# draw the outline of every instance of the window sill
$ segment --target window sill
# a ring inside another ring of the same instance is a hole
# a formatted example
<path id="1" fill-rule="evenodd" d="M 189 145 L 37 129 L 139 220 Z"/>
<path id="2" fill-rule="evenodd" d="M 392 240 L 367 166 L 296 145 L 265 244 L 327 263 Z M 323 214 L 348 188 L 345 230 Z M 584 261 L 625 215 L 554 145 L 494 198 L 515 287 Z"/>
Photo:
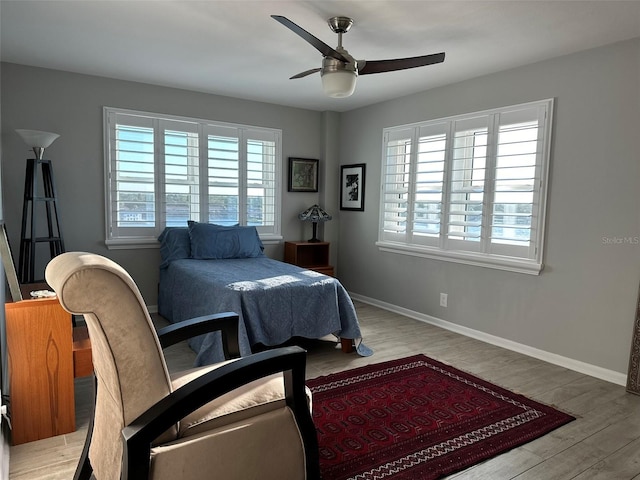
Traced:
<path id="1" fill-rule="evenodd" d="M 106 247 L 110 250 L 139 249 L 158 249 L 161 245 L 155 237 L 148 238 L 115 239 L 106 240 L 105 243 Z M 264 235 L 259 235 L 264 245 L 276 245 L 282 242 L 283 238 L 281 235 L 271 234 Z"/>
<path id="2" fill-rule="evenodd" d="M 148 249 L 159 248 L 160 244 L 156 238 L 133 238 L 131 239 L 114 239 L 106 240 L 105 243 L 106 247 L 110 250 L 135 249 Z"/>
<path id="3" fill-rule="evenodd" d="M 260 235 L 261 242 L 265 245 L 277 245 L 283 242 L 283 238 L 281 235 L 273 234 L 263 234 L 265 235 Z"/>
<path id="4" fill-rule="evenodd" d="M 500 256 L 491 256 L 479 254 L 471 252 L 451 251 L 444 251 L 427 247 L 413 246 L 398 243 L 379 241 L 375 243 L 381 251 L 451 262 L 500 270 L 533 275 L 539 275 L 543 269 L 544 265 L 535 261 L 512 257 Z"/>

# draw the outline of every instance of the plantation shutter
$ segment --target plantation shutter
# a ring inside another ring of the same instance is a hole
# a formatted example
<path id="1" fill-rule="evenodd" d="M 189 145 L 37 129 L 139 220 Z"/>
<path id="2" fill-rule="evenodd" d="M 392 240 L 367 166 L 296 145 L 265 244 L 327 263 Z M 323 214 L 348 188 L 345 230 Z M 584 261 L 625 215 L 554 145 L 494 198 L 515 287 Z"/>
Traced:
<path id="1" fill-rule="evenodd" d="M 411 155 L 414 133 L 414 129 L 402 129 L 397 131 L 389 132 L 385 135 L 384 143 L 385 149 L 384 168 L 382 182 L 383 189 L 382 194 L 382 207 L 381 211 L 382 221 L 382 238 L 389 241 L 407 242 L 407 224 L 408 218 L 410 178 L 411 170 Z"/>
<path id="2" fill-rule="evenodd" d="M 438 246 L 440 242 L 441 223 L 444 210 L 443 202 L 445 173 L 446 148 L 448 132 L 448 125 L 444 123 L 420 127 L 418 133 L 415 174 L 412 183 L 415 187 L 413 191 L 412 228 L 412 241 L 417 244 Z"/>
<path id="3" fill-rule="evenodd" d="M 246 157 L 246 187 L 245 185 L 247 203 L 245 224 L 255 226 L 260 233 L 275 233 L 276 213 L 279 209 L 278 204 L 277 188 L 279 184 L 276 177 L 276 163 L 280 155 L 278 150 L 279 140 L 279 133 L 274 131 L 262 131 L 250 129 L 245 129 Z"/>
<path id="4" fill-rule="evenodd" d="M 160 162 L 158 176 L 165 181 L 158 182 L 162 208 L 159 209 L 160 223 L 167 226 L 186 226 L 188 220 L 199 220 L 200 216 L 199 154 L 199 129 L 198 124 L 191 122 L 160 120 L 159 127 L 162 142 L 159 153 L 163 161 Z"/>
<path id="5" fill-rule="evenodd" d="M 494 189 L 490 231 L 491 253 L 535 258 L 535 243 L 540 215 L 539 187 L 542 182 L 542 158 L 544 146 L 544 129 L 540 128 L 546 117 L 546 106 L 535 106 L 506 112 L 497 115 L 497 148 L 494 172 Z"/>
<path id="6" fill-rule="evenodd" d="M 209 125 L 204 128 L 207 136 L 207 156 L 206 189 L 208 196 L 208 215 L 204 221 L 224 225 L 232 225 L 240 223 L 240 142 L 237 128 Z"/>
<path id="7" fill-rule="evenodd" d="M 263 240 L 280 240 L 280 209 L 281 130 L 215 122 L 104 107 L 106 192 L 106 244 L 113 248 L 127 248 L 132 245 L 157 245 L 157 238 L 165 227 L 186 227 L 189 220 L 227 225 L 255 226 Z"/>
<path id="8" fill-rule="evenodd" d="M 423 123 L 384 129 L 383 135 L 383 154 L 381 212 L 378 245 L 383 250 L 528 273 L 538 274 L 542 267 L 542 249 L 544 241 L 544 218 L 546 206 L 546 181 L 548 174 L 553 100 L 538 102 L 440 119 Z"/>
<path id="9" fill-rule="evenodd" d="M 277 159 L 281 156 L 279 148 L 280 136 L 277 131 L 207 125 L 205 129 L 208 144 L 207 155 L 206 189 L 208 193 L 208 217 L 206 221 L 223 225 L 232 225 L 237 224 L 255 226 L 259 233 L 271 234 L 276 233 L 277 217 L 276 213 L 279 209 L 277 172 Z"/>
<path id="10" fill-rule="evenodd" d="M 484 115 L 479 117 L 453 121 L 453 141 L 450 168 L 448 210 L 445 246 L 449 249 L 460 249 L 470 251 L 482 251 L 482 236 L 487 155 L 489 116 Z"/>
<path id="11" fill-rule="evenodd" d="M 108 175 L 109 179 L 107 194 L 108 205 L 107 214 L 108 222 L 107 226 L 108 238 L 118 238 L 153 237 L 159 229 L 156 214 L 157 191 L 155 162 L 156 140 L 153 119 L 141 116 L 119 115 L 111 111 L 107 119 L 110 132 L 109 139 Z"/>

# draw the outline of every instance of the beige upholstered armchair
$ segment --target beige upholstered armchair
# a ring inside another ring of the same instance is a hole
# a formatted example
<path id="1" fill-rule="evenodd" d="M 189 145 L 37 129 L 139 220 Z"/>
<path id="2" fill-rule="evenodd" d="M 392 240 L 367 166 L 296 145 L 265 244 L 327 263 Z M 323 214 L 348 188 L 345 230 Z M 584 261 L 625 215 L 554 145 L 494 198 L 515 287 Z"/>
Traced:
<path id="1" fill-rule="evenodd" d="M 296 347 L 282 348 L 240 358 L 237 337 L 238 316 L 231 313 L 218 314 L 172 325 L 156 332 L 138 288 L 125 270 L 109 259 L 91 253 L 71 252 L 56 256 L 46 268 L 46 280 L 56 292 L 63 307 L 71 313 L 84 314 L 92 346 L 96 386 L 95 411 L 75 477 L 88 479 L 92 473 L 97 480 L 132 479 L 288 479 L 319 478 L 317 440 L 309 409 L 309 392 L 304 388 L 306 351 Z M 229 361 L 170 375 L 161 348 L 212 330 L 221 330 Z"/>

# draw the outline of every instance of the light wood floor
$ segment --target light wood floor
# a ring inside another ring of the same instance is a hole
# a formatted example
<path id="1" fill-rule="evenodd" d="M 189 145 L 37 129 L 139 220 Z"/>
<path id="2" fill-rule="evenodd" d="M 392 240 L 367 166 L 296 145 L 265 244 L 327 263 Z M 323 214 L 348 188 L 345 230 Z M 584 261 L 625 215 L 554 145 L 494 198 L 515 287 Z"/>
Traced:
<path id="1" fill-rule="evenodd" d="M 421 353 L 576 416 L 576 420 L 539 439 L 449 477 L 457 480 L 508 479 L 529 480 L 594 479 L 611 480 L 640 479 L 640 397 L 626 393 L 623 387 L 475 340 L 362 303 L 356 303 L 365 343 L 376 351 L 372 357 L 363 358 L 353 354 L 344 354 L 329 342 L 311 342 L 308 346 L 307 378 L 311 378 L 364 365 Z M 80 379 L 76 381 L 77 432 L 13 447 L 10 452 L 10 479 L 71 479 L 83 444 L 89 413 L 89 379 Z M 190 367 L 194 357 L 193 352 L 184 345 L 176 345 L 166 352 L 170 370 L 178 370 Z"/>

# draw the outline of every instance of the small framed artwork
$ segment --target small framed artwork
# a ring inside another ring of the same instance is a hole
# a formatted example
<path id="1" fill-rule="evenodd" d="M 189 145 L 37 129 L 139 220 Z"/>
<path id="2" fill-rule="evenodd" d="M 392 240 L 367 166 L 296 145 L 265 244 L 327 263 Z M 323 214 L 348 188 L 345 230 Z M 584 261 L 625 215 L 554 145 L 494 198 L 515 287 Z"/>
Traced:
<path id="1" fill-rule="evenodd" d="M 345 165 L 341 166 L 340 209 L 343 210 L 364 211 L 365 185 L 366 164 L 354 164 L 350 165 Z"/>
<path id="2" fill-rule="evenodd" d="M 318 169 L 319 159 L 306 159 L 289 157 L 289 166 L 288 189 L 289 192 L 318 192 Z"/>

